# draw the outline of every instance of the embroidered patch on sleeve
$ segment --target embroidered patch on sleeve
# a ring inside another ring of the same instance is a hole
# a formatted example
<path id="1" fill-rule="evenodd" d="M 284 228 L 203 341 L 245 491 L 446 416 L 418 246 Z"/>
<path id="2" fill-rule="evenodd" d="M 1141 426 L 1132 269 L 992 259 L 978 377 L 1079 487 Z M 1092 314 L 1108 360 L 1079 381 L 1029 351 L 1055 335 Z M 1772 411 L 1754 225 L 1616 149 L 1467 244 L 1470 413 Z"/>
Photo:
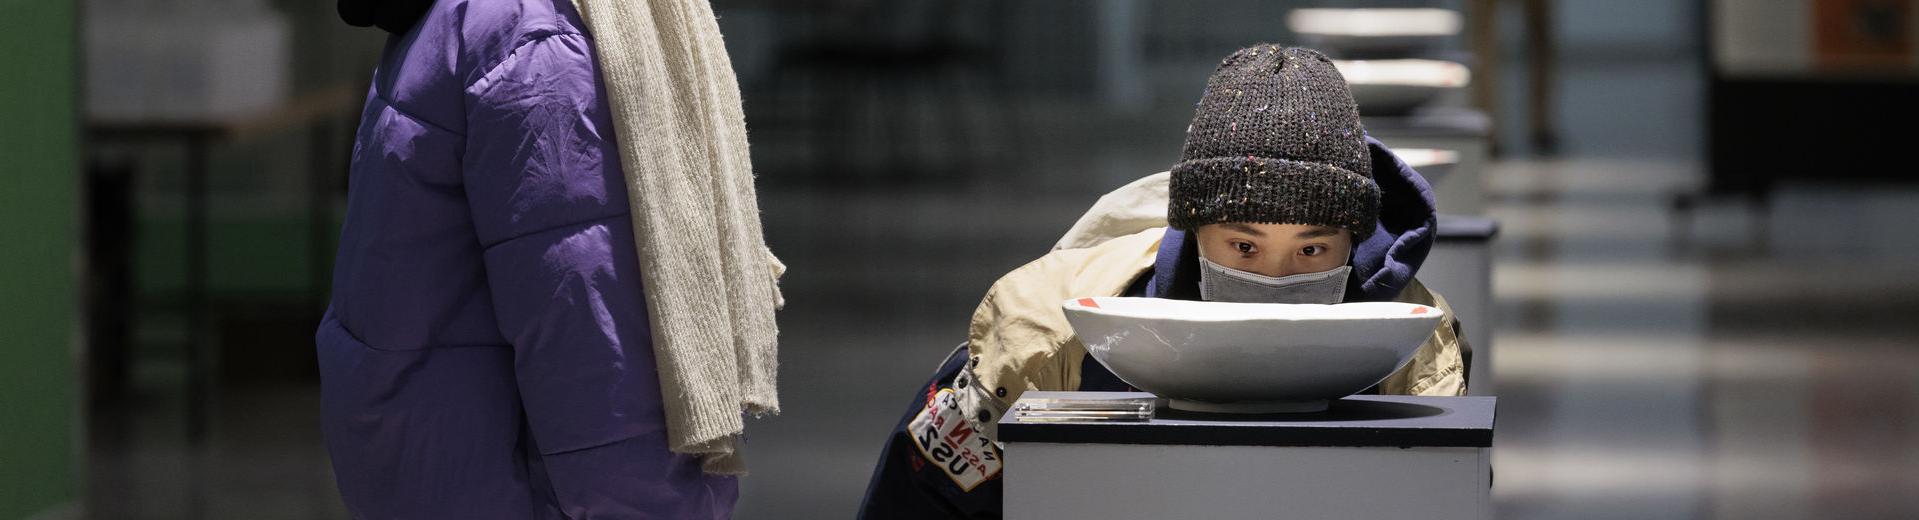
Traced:
<path id="1" fill-rule="evenodd" d="M 926 460 L 941 469 L 963 490 L 969 492 L 983 482 L 997 475 L 1001 470 L 1002 465 L 997 447 L 985 433 L 973 427 L 972 423 L 964 417 L 953 389 L 941 389 L 909 424 L 908 429 L 915 443 Z"/>

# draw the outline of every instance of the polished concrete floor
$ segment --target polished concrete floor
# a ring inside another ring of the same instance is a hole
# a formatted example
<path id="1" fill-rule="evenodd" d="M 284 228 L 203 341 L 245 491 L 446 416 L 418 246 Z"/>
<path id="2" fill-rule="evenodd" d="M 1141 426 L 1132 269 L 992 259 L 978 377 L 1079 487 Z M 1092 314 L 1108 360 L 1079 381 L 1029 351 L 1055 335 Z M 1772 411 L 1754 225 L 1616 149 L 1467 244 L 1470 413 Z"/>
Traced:
<path id="1" fill-rule="evenodd" d="M 1603 60 L 1564 63 L 1564 154 L 1552 159 L 1502 159 L 1486 173 L 1489 212 L 1504 224 L 1496 244 L 1497 364 L 1500 398 L 1494 495 L 1500 518 L 1919 518 L 1919 359 L 1919 278 L 1918 187 L 1784 186 L 1768 209 L 1714 201 L 1689 214 L 1675 214 L 1670 200 L 1700 185 L 1694 63 Z M 749 423 L 751 466 L 737 517 L 745 519 L 846 518 L 856 506 L 883 437 L 943 354 L 962 339 L 972 304 L 996 276 L 1042 253 L 1100 191 L 1170 164 L 1177 152 L 1184 106 L 1122 118 L 1071 105 L 1029 107 L 1021 121 L 1022 162 L 990 166 L 954 182 L 825 183 L 769 179 L 763 193 L 769 240 L 790 266 L 782 345 L 783 415 Z M 140 374 L 136 402 L 93 419 L 87 502 L 94 518 L 342 519 L 318 437 L 311 386 L 224 388 L 208 445 L 190 449 L 178 433 L 177 372 L 151 362 Z"/>
<path id="2" fill-rule="evenodd" d="M 1919 518 L 1919 470 L 1919 324 L 1904 314 L 1919 303 L 1919 235 L 1908 228 L 1919 216 L 1919 187 L 1792 184 L 1777 190 L 1770 208 L 1711 200 L 1696 212 L 1674 213 L 1671 197 L 1696 191 L 1703 177 L 1689 122 L 1683 115 L 1697 110 L 1684 69 L 1661 64 L 1612 63 L 1569 68 L 1566 99 L 1568 142 L 1579 143 L 1567 159 L 1506 161 L 1489 171 L 1490 213 L 1506 226 L 1498 242 L 1495 289 L 1502 313 L 1495 345 L 1502 412 L 1495 456 L 1499 516 L 1514 518 Z"/>
<path id="3" fill-rule="evenodd" d="M 1495 345 L 1502 403 L 1495 459 L 1498 482 L 1494 490 L 1502 516 L 1516 518 L 1911 518 L 1919 514 L 1919 501 L 1900 491 L 1919 488 L 1919 329 L 1902 314 L 1919 300 L 1919 265 L 1912 261 L 1913 234 L 1854 220 L 1919 218 L 1919 190 L 1901 193 L 1819 188 L 1787 189 L 1769 214 L 1751 214 L 1736 208 L 1677 219 L 1667 208 L 1674 179 L 1685 187 L 1695 168 L 1686 164 L 1627 159 L 1502 163 L 1491 178 L 1503 201 L 1492 212 L 1505 223 L 1495 281 L 1504 324 Z M 1889 255 L 1870 249 L 1907 249 Z"/>

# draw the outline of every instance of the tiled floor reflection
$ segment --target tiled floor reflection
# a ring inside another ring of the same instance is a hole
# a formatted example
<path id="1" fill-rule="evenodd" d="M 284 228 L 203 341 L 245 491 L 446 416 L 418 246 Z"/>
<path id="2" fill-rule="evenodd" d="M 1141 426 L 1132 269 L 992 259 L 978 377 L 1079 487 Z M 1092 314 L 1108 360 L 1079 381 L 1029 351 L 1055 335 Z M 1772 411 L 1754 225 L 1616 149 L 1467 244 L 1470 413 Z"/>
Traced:
<path id="1" fill-rule="evenodd" d="M 1890 223 L 1919 220 L 1919 191 L 1786 187 L 1770 210 L 1718 206 L 1687 218 L 1671 214 L 1670 197 L 1697 181 L 1697 167 L 1682 161 L 1579 159 L 1549 162 L 1507 162 L 1493 171 L 1494 215 L 1506 223 L 1496 274 L 1504 328 L 1496 342 L 1502 409 L 1495 461 L 1499 510 L 1505 518 L 1915 518 L 1919 508 L 1919 423 L 1919 329 L 1905 313 L 1919 303 L 1919 264 L 1901 253 L 1919 245 L 1919 236 Z"/>
<path id="2" fill-rule="evenodd" d="M 180 373 L 161 369 L 136 377 L 134 391 L 139 397 L 116 409 L 92 414 L 87 470 L 87 518 L 109 520 L 238 519 L 281 520 L 313 520 L 346 518 L 317 429 L 317 389 L 306 385 L 266 385 L 227 388 L 221 392 L 206 443 L 196 448 L 186 441 L 182 402 L 176 398 Z"/>

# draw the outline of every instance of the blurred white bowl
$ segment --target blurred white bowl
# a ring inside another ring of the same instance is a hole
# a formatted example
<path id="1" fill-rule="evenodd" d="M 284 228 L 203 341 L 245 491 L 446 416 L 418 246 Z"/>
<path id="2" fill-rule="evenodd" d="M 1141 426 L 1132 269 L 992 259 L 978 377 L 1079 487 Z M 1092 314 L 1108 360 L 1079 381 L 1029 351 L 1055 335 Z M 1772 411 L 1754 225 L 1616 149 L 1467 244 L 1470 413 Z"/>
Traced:
<path id="1" fill-rule="evenodd" d="M 1447 36 L 1460 33 L 1463 18 L 1457 11 L 1439 8 L 1302 8 L 1289 11 L 1287 19 L 1288 28 L 1295 33 L 1362 36 Z"/>
<path id="2" fill-rule="evenodd" d="M 1392 60 L 1335 60 L 1334 64 L 1349 85 L 1362 114 L 1373 115 L 1401 114 L 1426 103 L 1443 93 L 1468 85 L 1471 80 L 1471 71 L 1462 64 L 1447 61 L 1418 59 L 1396 59 Z"/>
<path id="3" fill-rule="evenodd" d="M 1328 305 L 1251 304 L 1120 297 L 1098 297 L 1067 300 L 1062 307 L 1089 354 L 1115 375 L 1132 386 L 1168 399 L 1172 408 L 1192 411 L 1242 413 L 1289 413 L 1322 411 L 1331 400 L 1357 393 L 1381 381 L 1407 362 L 1444 316 L 1438 308 L 1407 303 L 1375 302 Z"/>
<path id="4" fill-rule="evenodd" d="M 1417 171 L 1431 184 L 1436 184 L 1449 175 L 1460 160 L 1458 152 L 1453 150 L 1424 148 L 1394 148 L 1392 152 L 1408 165 Z"/>
<path id="5" fill-rule="evenodd" d="M 1460 33 L 1463 20 L 1457 11 L 1432 8 L 1307 8 L 1293 10 L 1288 14 L 1286 22 L 1288 29 L 1301 37 L 1304 44 L 1334 53 L 1411 54 L 1438 46 L 1448 38 Z"/>

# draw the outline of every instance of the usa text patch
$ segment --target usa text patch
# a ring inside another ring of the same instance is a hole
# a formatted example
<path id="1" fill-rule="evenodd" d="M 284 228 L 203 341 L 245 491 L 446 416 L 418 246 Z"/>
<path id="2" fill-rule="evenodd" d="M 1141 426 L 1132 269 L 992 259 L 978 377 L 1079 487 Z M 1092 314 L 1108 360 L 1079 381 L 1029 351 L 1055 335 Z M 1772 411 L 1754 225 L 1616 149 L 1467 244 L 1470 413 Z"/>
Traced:
<path id="1" fill-rule="evenodd" d="M 981 483 L 997 475 L 1002 467 L 999 453 L 992 440 L 973 426 L 960 409 L 957 397 L 953 390 L 949 388 L 940 390 L 909 424 L 908 430 L 919 449 L 927 461 L 940 468 L 962 489 L 969 492 Z"/>

